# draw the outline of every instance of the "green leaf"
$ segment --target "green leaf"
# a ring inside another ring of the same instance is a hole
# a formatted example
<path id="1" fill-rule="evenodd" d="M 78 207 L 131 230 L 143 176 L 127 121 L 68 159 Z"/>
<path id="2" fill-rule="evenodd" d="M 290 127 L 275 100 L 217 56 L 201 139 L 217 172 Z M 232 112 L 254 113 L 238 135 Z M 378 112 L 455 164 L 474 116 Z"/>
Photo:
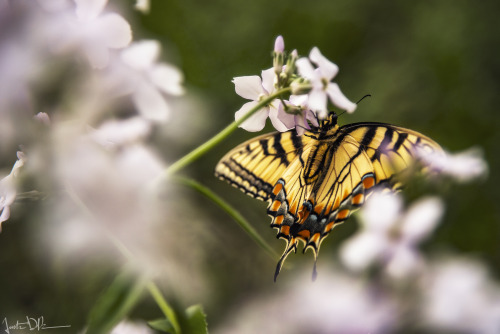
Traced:
<path id="1" fill-rule="evenodd" d="M 206 320 L 206 316 L 203 310 L 201 305 L 194 305 L 187 308 L 182 314 L 177 316 L 179 320 L 182 334 L 208 334 L 207 324 Z M 159 320 L 154 320 L 147 323 L 154 329 L 163 332 L 171 334 L 177 334 L 174 327 L 171 322 L 167 319 L 157 319 Z M 181 311 L 176 313 L 182 313 Z"/>
<path id="2" fill-rule="evenodd" d="M 167 319 L 161 319 L 153 320 L 148 322 L 148 325 L 155 330 L 167 333 L 175 333 L 175 329 L 171 322 Z"/>
<path id="3" fill-rule="evenodd" d="M 138 302 L 146 285 L 146 280 L 143 278 L 139 278 L 127 271 L 122 271 L 115 279 L 99 298 L 90 312 L 87 324 L 86 334 L 98 334 L 109 333 L 132 309 Z"/>
<path id="4" fill-rule="evenodd" d="M 203 311 L 202 305 L 194 305 L 187 308 L 185 314 L 186 312 L 186 319 L 184 319 L 186 322 L 183 328 L 183 333 L 190 334 L 208 334 L 208 331 L 206 319 L 206 315 Z"/>

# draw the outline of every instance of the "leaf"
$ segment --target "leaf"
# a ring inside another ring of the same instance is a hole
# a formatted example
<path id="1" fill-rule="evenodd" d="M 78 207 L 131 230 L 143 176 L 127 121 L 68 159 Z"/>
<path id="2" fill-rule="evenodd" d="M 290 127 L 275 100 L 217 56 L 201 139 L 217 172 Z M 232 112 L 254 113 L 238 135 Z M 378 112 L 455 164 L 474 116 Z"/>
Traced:
<path id="1" fill-rule="evenodd" d="M 167 319 L 161 319 L 153 320 L 148 322 L 148 325 L 155 330 L 167 333 L 175 333 L 175 329 L 171 322 Z"/>
<path id="2" fill-rule="evenodd" d="M 183 333 L 192 334 L 208 334 L 208 331 L 206 319 L 206 315 L 203 311 L 202 305 L 194 305 L 187 308 L 185 314 L 186 312 L 186 319 L 187 321 L 185 329 L 183 326 Z M 183 323 L 184 325 L 184 320 Z"/>
<path id="3" fill-rule="evenodd" d="M 146 280 L 143 278 L 139 278 L 125 270 L 119 274 L 111 284 L 98 299 L 89 314 L 87 326 L 86 334 L 98 334 L 109 333 L 132 309 L 138 302 L 146 285 Z"/>
<path id="4" fill-rule="evenodd" d="M 187 308 L 184 313 L 178 316 L 181 328 L 182 334 L 208 334 L 206 318 L 201 305 L 194 305 Z M 172 334 L 176 334 L 175 330 L 171 323 L 168 319 L 158 319 L 149 322 L 148 324 L 154 329 L 163 332 Z"/>

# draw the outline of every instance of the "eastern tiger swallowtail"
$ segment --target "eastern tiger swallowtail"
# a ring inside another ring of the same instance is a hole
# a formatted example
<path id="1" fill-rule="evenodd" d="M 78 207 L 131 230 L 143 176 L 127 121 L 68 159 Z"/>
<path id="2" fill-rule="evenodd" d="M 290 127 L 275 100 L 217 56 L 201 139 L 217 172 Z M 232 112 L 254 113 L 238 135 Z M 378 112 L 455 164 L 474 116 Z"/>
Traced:
<path id="1" fill-rule="evenodd" d="M 271 227 L 278 229 L 277 237 L 286 240 L 285 250 L 277 265 L 275 276 L 275 281 L 287 256 L 293 250 L 297 251 L 298 240 L 304 242 L 304 252 L 310 248 L 313 252 L 316 260 L 321 243 L 334 226 L 346 220 L 352 211 L 360 207 L 376 184 L 384 184 L 389 187 L 396 188 L 400 186 L 396 176 L 417 161 L 417 150 L 441 152 L 440 146 L 429 138 L 415 131 L 383 123 L 367 122 L 349 124 L 339 127 L 336 113 L 331 113 L 328 119 L 322 121 L 302 136 L 297 136 L 295 130 L 265 134 L 244 142 L 226 154 L 216 166 L 215 174 L 252 197 L 269 202 L 267 212 L 272 218 Z"/>

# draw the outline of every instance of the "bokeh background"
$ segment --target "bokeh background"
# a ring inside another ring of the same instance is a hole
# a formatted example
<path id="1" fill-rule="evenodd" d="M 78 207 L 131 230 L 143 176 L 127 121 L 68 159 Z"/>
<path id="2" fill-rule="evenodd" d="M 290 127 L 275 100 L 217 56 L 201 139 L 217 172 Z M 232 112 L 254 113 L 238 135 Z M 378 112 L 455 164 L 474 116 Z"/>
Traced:
<path id="1" fill-rule="evenodd" d="M 500 76 L 498 15 L 500 8 L 499 1 L 450 0 L 402 2 L 357 0 L 267 1 L 239 1 L 153 0 L 149 15 L 133 11 L 131 1 L 111 2 L 120 8 L 134 28 L 134 39 L 151 38 L 161 41 L 165 59 L 177 65 L 184 72 L 188 98 L 193 102 L 174 110 L 173 121 L 155 132 L 153 143 L 166 161 L 172 162 L 203 142 L 234 120 L 234 113 L 245 101 L 235 94 L 231 81 L 234 76 L 255 75 L 272 66 L 271 52 L 276 35 L 284 35 L 286 50 L 297 49 L 300 55 L 307 55 L 313 46 L 318 46 L 325 56 L 340 66 L 340 72 L 336 79 L 346 96 L 355 102 L 367 93 L 372 96 L 362 101 L 354 114 L 344 114 L 338 121 L 342 124 L 363 121 L 385 122 L 410 128 L 428 135 L 452 153 L 477 146 L 481 148 L 489 165 L 489 178 L 462 185 L 454 185 L 444 192 L 447 211 L 441 224 L 424 248 L 428 253 L 444 251 L 476 256 L 487 264 L 498 279 L 500 272 L 500 208 L 499 204 L 500 134 Z M 191 189 L 171 184 L 164 200 L 176 203 L 178 209 L 165 219 L 178 223 L 184 241 L 171 248 L 166 241 L 165 249 L 181 260 L 194 244 L 203 244 L 195 262 L 186 257 L 185 269 L 196 277 L 193 281 L 175 282 L 176 276 L 158 281 L 171 301 L 183 307 L 201 302 L 208 316 L 209 328 L 215 328 L 226 319 L 231 309 L 243 303 L 251 296 L 262 295 L 286 285 L 295 276 L 312 269 L 312 255 L 299 253 L 288 258 L 290 265 L 281 274 L 277 283 L 272 283 L 275 261 L 264 252 L 220 209 Z M 40 223 L 36 214 L 44 202 L 28 201 L 13 206 L 11 219 L 4 224 L 0 239 L 0 315 L 9 312 L 18 315 L 42 315 L 56 323 L 68 323 L 77 328 L 83 327 L 89 310 L 101 292 L 113 279 L 118 267 L 99 257 L 77 257 L 68 262 L 67 256 L 48 251 L 35 242 Z M 181 172 L 215 191 L 242 213 L 270 245 L 280 254 L 284 243 L 276 239 L 265 212 L 266 204 L 252 199 L 213 177 L 214 166 L 226 151 L 254 135 L 239 129 L 211 152 Z M 323 244 L 318 263 L 318 270 L 337 260 L 337 246 L 357 229 L 354 218 L 333 232 Z M 130 317 L 149 319 L 162 316 L 150 298 L 145 298 Z M 16 146 L 12 145 L 3 152 L 0 167 L 8 170 L 14 161 Z"/>

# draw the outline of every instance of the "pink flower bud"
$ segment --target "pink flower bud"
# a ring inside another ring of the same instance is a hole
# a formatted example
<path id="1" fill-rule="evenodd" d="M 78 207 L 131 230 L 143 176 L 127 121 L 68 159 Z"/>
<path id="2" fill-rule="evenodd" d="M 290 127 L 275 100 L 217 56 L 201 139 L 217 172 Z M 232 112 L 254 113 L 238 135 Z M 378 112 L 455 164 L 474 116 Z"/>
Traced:
<path id="1" fill-rule="evenodd" d="M 283 53 L 284 51 L 284 40 L 282 36 L 280 35 L 276 38 L 274 46 L 274 51 L 277 53 Z"/>

